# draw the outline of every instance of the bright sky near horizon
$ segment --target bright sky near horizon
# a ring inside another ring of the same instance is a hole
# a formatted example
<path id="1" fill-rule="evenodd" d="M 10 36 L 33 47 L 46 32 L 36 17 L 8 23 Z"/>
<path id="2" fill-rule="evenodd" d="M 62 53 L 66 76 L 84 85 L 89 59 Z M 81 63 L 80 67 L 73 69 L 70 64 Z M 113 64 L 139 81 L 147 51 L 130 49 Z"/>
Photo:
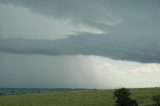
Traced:
<path id="1" fill-rule="evenodd" d="M 119 1 L 115 0 L 80 0 L 44 0 L 0 0 L 0 87 L 28 87 L 34 88 L 38 87 L 49 88 L 106 88 L 129 87 L 160 87 L 160 41 L 159 43 L 160 35 L 159 29 L 160 27 L 160 4 L 159 0 L 149 1 L 151 0 L 123 0 Z"/>

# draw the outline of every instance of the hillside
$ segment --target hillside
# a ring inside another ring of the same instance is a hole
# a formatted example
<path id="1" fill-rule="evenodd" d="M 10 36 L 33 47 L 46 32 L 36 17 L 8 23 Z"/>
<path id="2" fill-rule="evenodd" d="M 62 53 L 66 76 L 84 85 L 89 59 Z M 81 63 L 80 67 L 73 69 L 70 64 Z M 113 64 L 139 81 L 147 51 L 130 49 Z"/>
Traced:
<path id="1" fill-rule="evenodd" d="M 115 90 L 80 90 L 82 91 L 77 91 L 59 92 L 48 92 L 36 93 L 32 93 L 17 95 L 4 95 L 0 96 L 0 106 L 114 106 L 114 102 L 115 98 L 113 96 L 113 91 Z M 152 101 L 152 97 L 155 95 L 160 94 L 160 88 L 142 88 L 140 89 L 130 89 L 130 90 L 132 94 L 132 98 L 136 99 L 140 105 L 153 103 Z"/>

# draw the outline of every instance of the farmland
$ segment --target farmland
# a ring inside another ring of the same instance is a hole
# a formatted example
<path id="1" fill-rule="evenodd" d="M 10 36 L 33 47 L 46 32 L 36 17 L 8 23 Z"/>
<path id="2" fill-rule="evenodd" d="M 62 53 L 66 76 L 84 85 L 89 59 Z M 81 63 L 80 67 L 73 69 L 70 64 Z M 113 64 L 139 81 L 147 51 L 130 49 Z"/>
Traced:
<path id="1" fill-rule="evenodd" d="M 45 92 L 41 92 L 16 94 L 12 95 L 14 94 L 1 95 L 0 98 L 0 106 L 112 106 L 116 105 L 114 103 L 115 99 L 113 95 L 114 90 L 72 90 L 68 91 L 57 91 L 51 92 L 53 91 Z M 156 95 L 160 94 L 160 88 L 140 88 L 138 89 L 130 89 L 131 93 L 132 93 L 131 97 L 137 101 L 139 105 L 148 104 L 149 104 L 153 103 L 152 98 L 155 94 Z"/>

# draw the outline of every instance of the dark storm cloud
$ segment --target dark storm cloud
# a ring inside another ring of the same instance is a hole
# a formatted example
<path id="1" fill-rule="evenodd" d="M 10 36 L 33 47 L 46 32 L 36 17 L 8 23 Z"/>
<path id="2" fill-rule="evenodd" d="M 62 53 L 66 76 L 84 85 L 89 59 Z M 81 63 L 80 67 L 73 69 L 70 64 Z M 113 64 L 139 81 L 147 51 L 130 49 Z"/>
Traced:
<path id="1" fill-rule="evenodd" d="M 16 6 L 20 6 L 28 8 L 30 11 L 35 13 L 53 17 L 60 19 L 60 18 L 65 19 L 70 19 L 73 23 L 77 24 L 81 23 L 94 26 L 103 28 L 106 24 L 103 22 L 107 20 L 116 23 L 116 19 L 112 19 L 112 14 L 107 11 L 106 4 L 107 4 L 104 0 L 100 0 L 100 2 L 97 2 L 97 0 L 91 0 L 93 1 L 86 0 L 88 1 L 70 0 L 49 0 L 28 0 L 0 0 L 1 3 L 10 3 L 15 5 Z M 104 6 L 103 4 L 104 2 Z M 101 17 L 102 16 L 104 17 Z"/>
<path id="2" fill-rule="evenodd" d="M 113 32 L 114 33 L 121 35 L 131 36 L 131 35 L 145 39 L 145 36 L 159 35 L 160 34 L 159 30 L 160 24 L 159 18 L 160 20 L 160 5 L 160 1 L 158 0 L 121 0 L 120 1 L 114 0 L 0 0 L 0 3 L 8 4 L 12 4 L 16 6 L 28 8 L 32 13 L 53 17 L 59 19 L 67 19 L 71 21 L 71 23 L 77 25 L 77 24 L 81 24 L 93 27 L 102 30 L 103 32 L 107 32 L 111 33 L 110 36 Z M 135 33 L 135 35 L 132 34 Z"/>
<path id="3" fill-rule="evenodd" d="M 147 63 L 150 62 L 155 62 L 159 63 L 160 61 L 160 49 L 156 49 L 160 46 L 159 43 L 159 39 L 153 39 L 147 38 L 145 39 L 149 39 L 144 41 L 140 39 L 137 39 L 133 37 L 127 40 L 123 39 L 127 36 L 111 36 L 91 34 L 82 34 L 78 36 L 69 36 L 69 37 L 65 39 L 49 40 L 19 39 L 1 39 L 0 42 L 0 52 L 16 53 L 29 54 L 51 55 L 81 55 L 79 54 L 86 55 L 97 55 L 107 57 L 114 59 L 123 60 L 134 61 Z M 150 45 L 150 42 L 154 42 L 154 44 Z"/>
<path id="4" fill-rule="evenodd" d="M 46 40 L 14 39 L 0 39 L 0 51 L 3 52 L 30 54 L 58 55 L 75 55 L 79 54 L 88 55 L 96 55 L 108 57 L 115 59 L 132 61 L 145 62 L 160 62 L 160 41 L 159 43 L 160 35 L 159 29 L 160 27 L 160 10 L 159 6 L 160 2 L 159 0 L 119 0 L 121 1 L 115 0 L 0 0 L 0 3 L 8 3 L 13 4 L 17 6 L 28 8 L 32 12 L 38 14 L 56 18 L 59 19 L 69 19 L 74 24 L 81 24 L 97 28 L 106 32 L 110 32 L 107 34 L 80 34 L 77 36 L 71 36 L 65 39 L 53 40 Z"/>
<path id="5" fill-rule="evenodd" d="M 112 25 L 116 25 L 122 22 L 127 22 L 127 25 L 123 26 L 124 27 L 128 29 L 128 27 L 132 29 L 133 28 L 140 27 L 144 27 L 144 24 L 147 29 L 152 28 L 151 26 L 155 26 L 159 25 L 159 21 L 156 19 L 159 19 L 160 15 L 159 9 L 160 11 L 159 4 L 160 4 L 159 0 L 152 0 L 154 1 L 148 0 L 123 0 L 119 1 L 115 0 L 0 0 L 1 3 L 10 3 L 16 5 L 14 6 L 19 6 L 28 8 L 31 12 L 42 15 L 54 17 L 58 19 L 67 19 L 71 20 L 72 23 L 77 24 L 83 24 L 98 28 L 105 31 L 107 30 L 113 29 L 114 31 L 114 28 L 108 26 Z M 133 24 L 133 26 L 130 25 Z M 124 29 L 119 29 L 122 30 Z"/>
<path id="6" fill-rule="evenodd" d="M 159 0 L 124 0 L 119 1 L 115 0 L 0 0 L 0 3 L 8 4 L 12 4 L 16 6 L 28 8 L 32 13 L 39 14 L 52 17 L 59 19 L 66 19 L 71 20 L 71 23 L 76 24 L 81 24 L 91 26 L 102 30 L 105 32 L 117 33 L 122 34 L 127 33 L 127 37 L 129 33 L 138 33 L 140 37 L 141 36 L 149 33 L 150 34 L 160 34 L 159 32 L 160 22 L 159 20 L 160 16 L 160 4 L 159 6 L 160 2 Z"/>

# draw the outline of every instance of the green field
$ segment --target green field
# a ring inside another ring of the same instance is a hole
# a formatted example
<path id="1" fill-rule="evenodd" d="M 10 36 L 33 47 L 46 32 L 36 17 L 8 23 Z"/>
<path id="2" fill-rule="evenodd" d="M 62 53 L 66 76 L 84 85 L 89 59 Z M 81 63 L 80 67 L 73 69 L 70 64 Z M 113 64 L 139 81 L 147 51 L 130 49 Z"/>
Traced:
<path id="1" fill-rule="evenodd" d="M 90 90 L 86 91 L 82 91 L 64 92 L 53 92 L 49 93 L 45 92 L 41 93 L 25 94 L 19 95 L 8 95 L 0 96 L 0 106 L 114 106 L 114 103 L 115 99 L 113 96 L 113 91 L 115 90 Z M 153 103 L 152 98 L 155 94 L 156 95 L 160 94 L 160 88 L 142 88 L 140 89 L 130 89 L 132 95 L 131 97 L 137 100 L 138 104 L 140 105 Z"/>

